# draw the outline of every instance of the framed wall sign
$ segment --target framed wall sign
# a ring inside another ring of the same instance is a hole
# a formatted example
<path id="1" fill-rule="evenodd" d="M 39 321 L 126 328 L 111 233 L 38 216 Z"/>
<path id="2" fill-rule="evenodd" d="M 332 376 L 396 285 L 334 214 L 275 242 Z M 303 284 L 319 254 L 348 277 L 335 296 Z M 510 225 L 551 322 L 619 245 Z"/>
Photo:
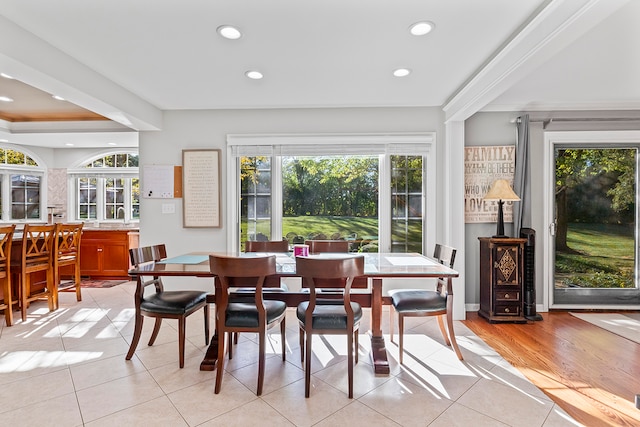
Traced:
<path id="1" fill-rule="evenodd" d="M 221 228 L 221 220 L 220 197 L 221 185 L 220 157 L 221 149 L 186 149 L 182 151 L 183 173 L 183 227 L 188 228 Z"/>
<path id="2" fill-rule="evenodd" d="M 471 146 L 465 147 L 465 223 L 480 223 L 497 222 L 497 201 L 487 201 L 483 199 L 494 181 L 498 179 L 507 179 L 512 187 L 515 173 L 515 144 L 505 146 Z M 504 222 L 513 222 L 513 202 L 504 202 Z"/>

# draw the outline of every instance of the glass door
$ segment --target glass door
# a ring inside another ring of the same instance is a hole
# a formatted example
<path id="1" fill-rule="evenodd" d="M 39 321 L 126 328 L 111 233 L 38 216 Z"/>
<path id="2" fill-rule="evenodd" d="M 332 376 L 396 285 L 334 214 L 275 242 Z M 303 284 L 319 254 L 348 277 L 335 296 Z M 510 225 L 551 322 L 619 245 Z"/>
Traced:
<path id="1" fill-rule="evenodd" d="M 638 240 L 637 210 L 638 150 L 635 146 L 590 147 L 573 144 L 566 146 L 554 145 L 555 174 L 554 217 L 552 241 L 554 245 L 554 272 L 552 305 L 588 308 L 599 308 L 635 304 L 639 303 L 637 258 Z"/>

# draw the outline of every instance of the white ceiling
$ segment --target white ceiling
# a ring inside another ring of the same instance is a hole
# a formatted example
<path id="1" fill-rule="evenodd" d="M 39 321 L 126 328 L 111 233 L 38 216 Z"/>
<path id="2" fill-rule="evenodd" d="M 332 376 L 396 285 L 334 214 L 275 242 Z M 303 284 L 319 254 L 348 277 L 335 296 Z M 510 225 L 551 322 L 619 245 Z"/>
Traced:
<path id="1" fill-rule="evenodd" d="M 463 120 L 479 110 L 493 111 L 611 109 L 640 109 L 640 50 L 640 0 L 221 0 L 66 0 L 0 0 L 0 70 L 44 91 L 59 94 L 71 102 L 135 130 L 161 129 L 163 110 L 189 109 L 430 106 L 444 108 L 446 119 Z M 423 19 L 436 23 L 434 32 L 419 38 L 408 33 L 408 26 Z M 224 40 L 216 34 L 217 26 L 230 23 L 244 32 L 240 40 Z M 243 75 L 249 68 L 263 71 L 265 78 L 254 82 Z M 406 78 L 393 78 L 392 71 L 399 67 L 411 68 L 412 73 Z M 7 133 L 27 133 L 23 125 L 12 123 L 4 125 Z"/>

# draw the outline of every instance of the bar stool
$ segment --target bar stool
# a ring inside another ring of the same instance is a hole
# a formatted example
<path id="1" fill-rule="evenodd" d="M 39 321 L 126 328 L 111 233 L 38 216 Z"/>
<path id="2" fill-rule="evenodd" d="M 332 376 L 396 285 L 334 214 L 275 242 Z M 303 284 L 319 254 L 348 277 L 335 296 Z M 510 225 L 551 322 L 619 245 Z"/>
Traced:
<path id="1" fill-rule="evenodd" d="M 54 247 L 55 247 L 53 259 L 54 263 L 53 271 L 54 277 L 54 283 L 57 291 L 75 288 L 77 302 L 82 300 L 81 289 L 80 262 L 80 246 L 83 224 L 82 222 L 77 224 L 57 224 L 56 229 L 56 236 L 54 240 Z M 73 269 L 73 273 L 71 281 L 62 284 L 61 281 L 60 269 L 69 266 Z M 55 308 L 58 308 L 58 291 L 55 294 Z"/>
<path id="2" fill-rule="evenodd" d="M 13 315 L 12 313 L 13 305 L 11 279 L 11 261 L 10 263 L 13 234 L 15 229 L 15 225 L 6 226 L 0 227 L 0 289 L 2 292 L 2 302 L 0 302 L 0 309 L 4 310 L 5 320 L 6 326 L 12 326 L 13 322 Z"/>
<path id="3" fill-rule="evenodd" d="M 27 315 L 27 306 L 31 301 L 46 298 L 51 312 L 55 310 L 56 289 L 54 284 L 53 269 L 53 257 L 54 249 L 55 225 L 34 225 L 26 224 L 23 231 L 21 252 L 19 260 L 12 260 L 11 265 L 12 274 L 19 279 L 20 304 L 22 321 L 26 321 Z M 32 273 L 46 272 L 46 286 L 42 289 L 32 289 Z"/>

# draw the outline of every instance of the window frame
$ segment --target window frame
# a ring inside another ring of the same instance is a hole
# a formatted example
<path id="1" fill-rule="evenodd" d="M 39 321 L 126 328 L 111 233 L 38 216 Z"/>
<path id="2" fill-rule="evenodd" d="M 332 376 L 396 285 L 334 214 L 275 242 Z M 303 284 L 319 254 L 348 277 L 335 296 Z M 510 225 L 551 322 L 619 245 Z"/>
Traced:
<path id="1" fill-rule="evenodd" d="M 229 183 L 227 200 L 233 200 L 237 202 L 227 204 L 227 217 L 231 223 L 227 230 L 228 247 L 235 252 L 240 249 L 240 198 L 239 159 L 243 156 L 272 156 L 272 180 L 281 177 L 281 163 L 277 157 L 291 155 L 309 156 L 318 155 L 380 155 L 379 186 L 379 252 L 391 252 L 391 209 L 389 209 L 391 198 L 390 177 L 390 155 L 423 155 L 423 237 L 422 246 L 425 253 L 435 244 L 436 222 L 436 132 L 420 133 L 354 134 L 311 134 L 247 135 L 233 134 L 227 135 L 227 179 Z M 272 185 L 272 213 L 271 236 L 282 236 L 282 189 L 282 185 Z"/>
<path id="2" fill-rule="evenodd" d="M 75 167 L 67 169 L 68 185 L 71 190 L 68 205 L 69 219 L 78 221 L 115 222 L 135 223 L 139 222 L 139 218 L 132 218 L 133 203 L 132 198 L 132 190 L 133 180 L 138 179 L 139 185 L 139 167 L 86 167 L 87 164 L 91 164 L 97 160 L 108 156 L 126 154 L 138 156 L 139 161 L 139 154 L 137 150 L 120 150 L 101 153 L 76 163 Z M 107 186 L 107 180 L 110 179 L 125 179 L 124 193 L 125 213 L 124 218 L 106 218 L 105 214 L 106 206 L 106 199 L 105 194 Z M 97 218 L 79 218 L 78 182 L 78 178 L 96 178 L 96 207 Z"/>
<path id="3" fill-rule="evenodd" d="M 0 197 L 2 200 L 2 208 L 0 222 L 6 223 L 10 222 L 20 224 L 25 223 L 46 221 L 47 209 L 47 169 L 42 160 L 34 153 L 23 147 L 14 146 L 9 144 L 1 144 L 0 149 L 6 150 L 10 150 L 21 153 L 35 162 L 36 166 L 25 164 L 14 164 L 0 163 L 0 174 L 2 177 L 0 184 Z M 21 218 L 17 219 L 12 217 L 13 195 L 12 196 L 11 175 L 26 175 L 37 176 L 40 178 L 39 199 L 39 208 L 40 214 L 38 218 Z"/>

